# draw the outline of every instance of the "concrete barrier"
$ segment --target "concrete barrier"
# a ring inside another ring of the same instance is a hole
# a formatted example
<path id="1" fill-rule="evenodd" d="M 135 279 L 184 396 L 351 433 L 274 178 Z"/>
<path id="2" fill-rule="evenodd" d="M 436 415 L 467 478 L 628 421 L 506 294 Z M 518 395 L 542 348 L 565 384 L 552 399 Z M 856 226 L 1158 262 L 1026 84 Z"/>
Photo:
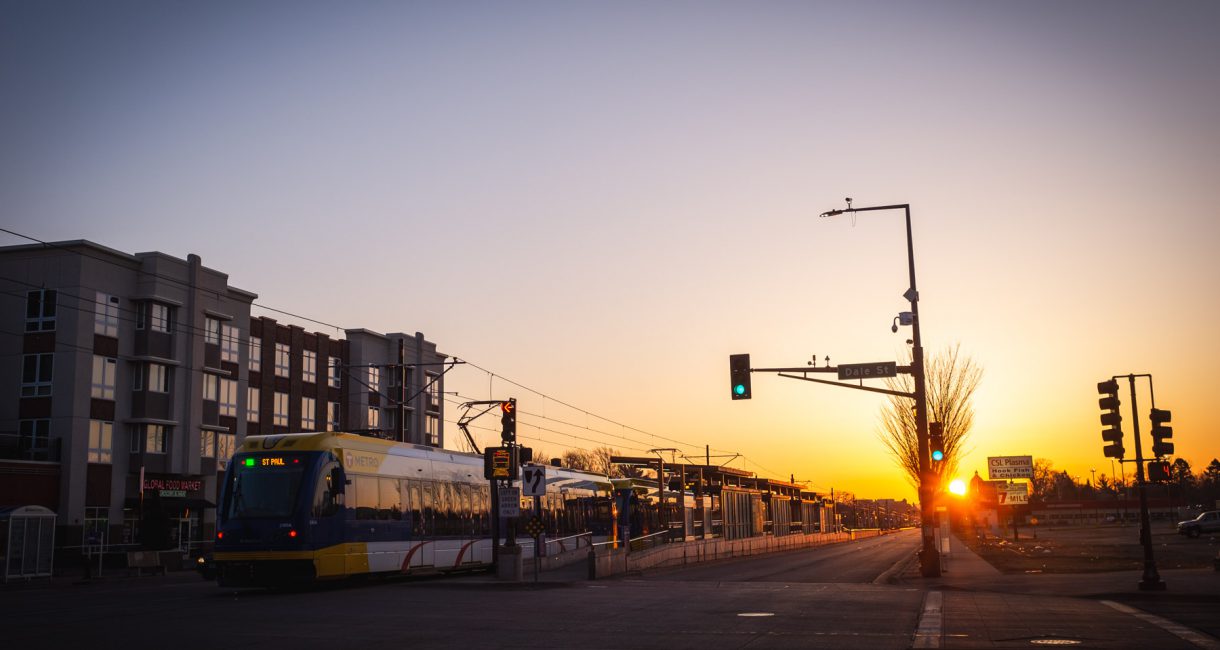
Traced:
<path id="1" fill-rule="evenodd" d="M 764 536 L 731 540 L 720 539 L 698 540 L 667 544 L 650 549 L 629 553 L 624 549 L 598 548 L 594 562 L 595 577 L 602 578 L 642 570 L 673 567 L 721 559 L 734 558 L 843 542 L 880 536 L 884 532 L 877 529 L 867 529 L 838 533 L 797 534 L 779 537 Z"/>

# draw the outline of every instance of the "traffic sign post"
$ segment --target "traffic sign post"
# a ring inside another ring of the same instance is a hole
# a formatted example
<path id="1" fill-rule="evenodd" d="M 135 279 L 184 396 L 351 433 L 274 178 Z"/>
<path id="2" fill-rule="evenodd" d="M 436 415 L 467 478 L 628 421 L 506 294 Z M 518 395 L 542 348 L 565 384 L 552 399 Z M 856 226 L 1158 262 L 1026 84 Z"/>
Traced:
<path id="1" fill-rule="evenodd" d="M 503 518 L 515 518 L 520 516 L 520 508 L 521 496 L 519 488 L 515 487 L 501 487 L 498 493 L 499 507 L 499 516 Z"/>
<path id="2" fill-rule="evenodd" d="M 1033 461 L 1032 456 L 1001 456 L 999 457 L 988 457 L 988 476 L 990 480 L 1013 479 L 1033 479 Z"/>
<path id="3" fill-rule="evenodd" d="M 545 495 L 546 489 L 546 467 L 543 465 L 526 465 L 522 467 L 522 481 L 523 495 L 533 497 L 541 497 Z"/>

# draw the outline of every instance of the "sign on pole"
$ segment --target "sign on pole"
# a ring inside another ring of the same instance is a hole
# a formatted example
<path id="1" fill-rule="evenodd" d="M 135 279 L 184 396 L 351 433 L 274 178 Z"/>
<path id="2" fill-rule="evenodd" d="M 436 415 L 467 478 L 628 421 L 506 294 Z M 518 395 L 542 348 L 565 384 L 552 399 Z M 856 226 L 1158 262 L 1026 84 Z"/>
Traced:
<path id="1" fill-rule="evenodd" d="M 998 457 L 988 457 L 988 478 L 992 480 L 1003 479 L 1033 478 L 1033 461 L 1032 456 L 1002 456 Z"/>
<path id="2" fill-rule="evenodd" d="M 837 366 L 838 380 L 853 379 L 863 379 L 897 377 L 897 367 L 896 362 L 875 362 L 873 363 L 851 364 L 842 364 Z"/>
<path id="3" fill-rule="evenodd" d="M 513 518 L 520 516 L 520 506 L 521 496 L 520 489 L 516 487 L 506 488 L 501 487 L 498 492 L 499 508 L 499 513 L 500 517 Z"/>
<path id="4" fill-rule="evenodd" d="M 541 465 L 526 465 L 522 467 L 522 478 L 523 496 L 540 497 L 545 495 L 546 489 L 546 473 L 545 466 Z"/>
<path id="5" fill-rule="evenodd" d="M 1006 484 L 997 492 L 997 499 L 998 505 L 1019 505 L 1028 503 L 1028 484 L 1023 483 Z"/>

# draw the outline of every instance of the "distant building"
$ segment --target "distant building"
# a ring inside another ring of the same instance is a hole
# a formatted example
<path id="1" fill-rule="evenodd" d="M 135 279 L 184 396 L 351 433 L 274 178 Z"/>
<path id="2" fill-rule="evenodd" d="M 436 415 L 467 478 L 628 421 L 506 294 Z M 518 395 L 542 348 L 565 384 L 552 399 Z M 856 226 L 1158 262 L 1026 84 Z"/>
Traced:
<path id="1" fill-rule="evenodd" d="M 303 431 L 345 430 L 343 388 L 346 343 L 341 339 L 331 339 L 326 334 L 306 332 L 302 327 L 279 324 L 273 318 L 255 317 L 251 321 L 247 345 L 251 349 L 248 371 L 246 426 L 250 436 Z"/>
<path id="2" fill-rule="evenodd" d="M 447 356 L 437 352 L 437 345 L 427 341 L 421 333 L 410 336 L 402 333 L 382 334 L 362 329 L 346 330 L 349 364 L 346 370 L 351 380 L 345 386 L 350 429 L 370 431 L 391 439 L 436 447 L 444 447 L 443 426 L 443 365 Z"/>
<path id="3" fill-rule="evenodd" d="M 196 254 L 182 260 L 158 252 L 127 254 L 85 240 L 0 248 L 0 358 L 14 359 L 9 371 L 0 371 L 0 505 L 42 505 L 57 512 L 57 547 L 75 549 L 83 543 L 190 549 L 211 539 L 225 465 L 245 436 L 295 431 L 361 430 L 396 439 L 402 419 L 403 440 L 440 447 L 444 441 L 441 379 L 443 356 L 423 337 L 349 330 L 344 340 L 249 314 L 256 294 L 229 285 L 227 274 L 204 267 Z M 407 366 L 399 366 L 399 340 Z M 404 368 L 405 388 L 399 389 L 400 368 Z"/>

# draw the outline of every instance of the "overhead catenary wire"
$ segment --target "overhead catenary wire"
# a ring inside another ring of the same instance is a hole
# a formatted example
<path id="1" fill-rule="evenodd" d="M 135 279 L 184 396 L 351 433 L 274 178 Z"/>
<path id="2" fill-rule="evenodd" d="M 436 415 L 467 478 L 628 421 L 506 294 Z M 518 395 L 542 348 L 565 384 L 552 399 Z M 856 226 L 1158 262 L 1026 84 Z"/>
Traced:
<path id="1" fill-rule="evenodd" d="M 492 383 L 497 378 L 552 402 L 599 420 L 656 440 L 681 445 L 687 455 L 696 456 L 705 450 L 705 446 L 663 435 L 628 425 L 617 420 L 577 406 L 490 370 L 463 358 L 465 363 L 487 375 Z M 153 272 L 143 268 L 133 268 L 116 260 L 90 254 L 86 251 L 42 240 L 0 227 L 2 232 L 34 242 L 48 248 L 53 248 L 101 262 L 123 267 L 129 270 L 189 289 L 207 292 L 219 299 L 223 295 L 220 291 L 194 285 L 187 281 Z M 652 444 L 627 436 L 613 433 L 587 425 L 580 425 L 541 413 L 523 412 L 531 417 L 582 430 L 592 436 L 600 435 L 642 446 L 624 448 L 646 452 Z M 348 329 L 338 325 L 265 304 L 252 302 L 250 306 L 282 314 L 339 331 Z M 526 426 L 578 440 L 609 446 L 622 444 L 541 426 L 535 422 L 523 421 Z M 56 288 L 60 293 L 78 301 L 78 305 L 62 305 L 63 307 L 96 314 L 96 301 Z M 372 387 L 360 379 L 348 368 L 344 368 L 345 374 L 371 391 L 382 396 L 395 407 L 406 407 L 406 403 L 401 403 L 386 392 Z M 138 311 L 120 308 L 118 319 L 129 323 L 138 322 Z M 173 326 L 182 332 L 205 332 L 204 328 L 174 321 Z M 14 278 L 4 279 L 36 289 L 48 288 Z M 419 390 L 407 402 L 413 401 L 424 390 Z M 717 452 L 736 453 L 721 449 L 711 449 Z M 758 467 L 770 473 L 775 473 L 755 463 Z M 551 444 L 566 444 L 553 441 L 543 440 Z M 383 364 L 388 368 L 397 364 Z"/>

